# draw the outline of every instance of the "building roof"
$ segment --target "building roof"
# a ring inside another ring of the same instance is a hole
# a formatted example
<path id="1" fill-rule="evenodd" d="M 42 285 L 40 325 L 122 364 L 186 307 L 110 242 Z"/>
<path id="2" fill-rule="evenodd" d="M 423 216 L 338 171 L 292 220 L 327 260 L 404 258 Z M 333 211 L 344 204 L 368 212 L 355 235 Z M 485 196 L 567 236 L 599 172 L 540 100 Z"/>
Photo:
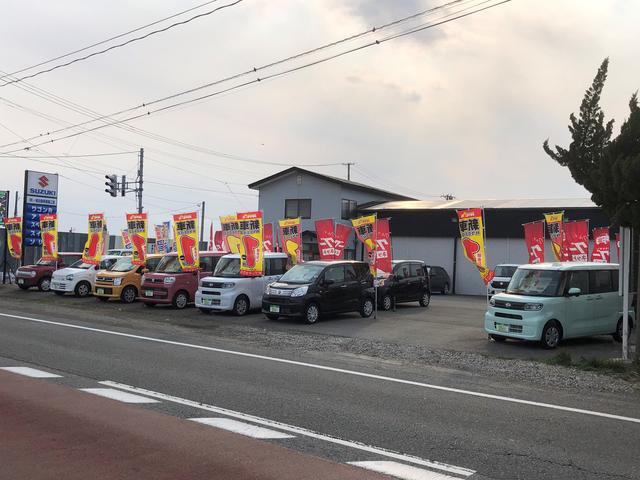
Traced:
<path id="1" fill-rule="evenodd" d="M 394 199 L 401 200 L 415 200 L 414 198 L 403 195 L 356 182 L 318 173 L 298 167 L 294 166 L 254 182 L 248 185 L 249 188 L 257 190 L 264 185 L 294 173 L 303 173 L 326 181 L 343 185 L 348 187 L 381 195 Z"/>
<path id="2" fill-rule="evenodd" d="M 495 199 L 463 200 L 459 199 L 451 200 L 424 200 L 380 202 L 363 207 L 361 210 L 373 211 L 390 210 L 440 210 L 474 208 L 497 209 L 534 209 L 561 210 L 567 208 L 600 208 L 587 198 L 565 198 L 563 199 Z"/>

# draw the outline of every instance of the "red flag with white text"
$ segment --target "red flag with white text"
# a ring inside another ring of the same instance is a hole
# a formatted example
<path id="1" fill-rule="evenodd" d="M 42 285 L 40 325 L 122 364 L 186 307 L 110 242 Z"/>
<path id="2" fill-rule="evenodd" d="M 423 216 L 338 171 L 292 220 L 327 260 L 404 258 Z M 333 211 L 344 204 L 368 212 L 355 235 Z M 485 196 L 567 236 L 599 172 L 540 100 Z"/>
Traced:
<path id="1" fill-rule="evenodd" d="M 376 252 L 376 266 L 378 275 L 387 276 L 392 273 L 392 251 L 390 227 L 390 222 L 388 218 L 376 219 L 376 230 L 377 236 L 376 241 L 377 245 Z"/>
<path id="2" fill-rule="evenodd" d="M 221 230 L 217 230 L 214 234 L 214 240 L 213 240 L 216 251 L 224 251 L 224 242 L 223 233 Z"/>
<path id="3" fill-rule="evenodd" d="M 344 252 L 345 248 L 350 236 L 353 227 L 341 223 L 337 223 L 335 228 L 334 245 L 334 259 L 338 260 L 342 260 L 344 256 Z"/>
<path id="4" fill-rule="evenodd" d="M 593 228 L 593 236 L 594 244 L 591 256 L 591 261 L 593 262 L 610 263 L 610 242 L 609 227 Z"/>
<path id="5" fill-rule="evenodd" d="M 335 260 L 335 242 L 334 225 L 332 219 L 323 219 L 315 221 L 315 225 L 319 254 L 321 260 L 326 261 Z"/>
<path id="6" fill-rule="evenodd" d="M 563 227 L 564 235 L 564 239 L 563 243 L 564 249 L 564 261 L 584 262 L 588 261 L 589 253 L 588 220 L 575 221 L 565 222 Z"/>
<path id="7" fill-rule="evenodd" d="M 531 222 L 523 225 L 524 229 L 524 236 L 530 264 L 543 263 L 545 258 L 545 238 L 544 229 L 545 221 L 537 221 L 535 222 Z"/>
<path id="8" fill-rule="evenodd" d="M 263 226 L 263 244 L 265 252 L 275 252 L 275 246 L 273 240 L 273 223 L 265 223 Z"/>

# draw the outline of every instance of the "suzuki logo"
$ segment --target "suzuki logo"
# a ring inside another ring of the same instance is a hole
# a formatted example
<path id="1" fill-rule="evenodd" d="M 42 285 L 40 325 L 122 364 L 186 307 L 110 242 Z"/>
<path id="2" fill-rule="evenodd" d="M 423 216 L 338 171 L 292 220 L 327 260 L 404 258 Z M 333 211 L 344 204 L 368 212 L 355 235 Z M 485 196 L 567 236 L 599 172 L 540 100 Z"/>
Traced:
<path id="1" fill-rule="evenodd" d="M 505 307 L 510 308 L 512 306 L 511 303 L 507 303 L 506 302 Z"/>
<path id="2" fill-rule="evenodd" d="M 42 176 L 38 178 L 38 182 L 41 187 L 44 188 L 48 186 L 49 184 L 48 178 L 46 176 L 42 175 Z"/>

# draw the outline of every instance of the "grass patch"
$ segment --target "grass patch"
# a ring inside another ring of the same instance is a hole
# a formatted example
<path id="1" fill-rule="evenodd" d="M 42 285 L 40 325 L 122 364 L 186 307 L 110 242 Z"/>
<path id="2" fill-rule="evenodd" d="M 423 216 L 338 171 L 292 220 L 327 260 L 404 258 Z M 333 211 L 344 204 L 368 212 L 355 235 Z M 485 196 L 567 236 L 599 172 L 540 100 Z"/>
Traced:
<path id="1" fill-rule="evenodd" d="M 586 358 L 582 357 L 578 360 L 574 360 L 569 352 L 562 352 L 554 356 L 544 360 L 542 362 L 551 365 L 555 365 L 567 367 L 573 367 L 580 370 L 594 372 L 604 374 L 612 374 L 621 376 L 629 380 L 636 380 L 640 378 L 640 361 L 637 360 L 631 363 L 626 363 L 617 359 Z"/>
<path id="2" fill-rule="evenodd" d="M 551 365 L 557 365 L 569 367 L 573 365 L 571 354 L 567 352 L 563 352 L 542 361 L 545 363 Z"/>

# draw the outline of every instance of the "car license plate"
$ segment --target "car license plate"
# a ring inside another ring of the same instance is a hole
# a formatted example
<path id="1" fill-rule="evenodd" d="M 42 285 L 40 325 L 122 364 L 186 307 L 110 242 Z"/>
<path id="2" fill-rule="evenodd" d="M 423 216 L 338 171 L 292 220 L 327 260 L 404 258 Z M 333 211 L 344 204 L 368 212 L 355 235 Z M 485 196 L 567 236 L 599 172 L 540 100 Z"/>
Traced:
<path id="1" fill-rule="evenodd" d="M 496 330 L 503 333 L 508 333 L 509 330 L 508 325 L 504 324 L 496 324 Z"/>
<path id="2" fill-rule="evenodd" d="M 153 292 L 154 294 L 153 290 L 145 290 L 145 296 L 149 297 L 153 297 Z"/>
<path id="3" fill-rule="evenodd" d="M 24 284 L 24 280 L 22 279 L 18 279 L 18 284 Z"/>
<path id="4" fill-rule="evenodd" d="M 104 289 L 100 288 L 99 288 L 95 290 L 98 295 L 103 295 L 104 293 Z"/>
<path id="5" fill-rule="evenodd" d="M 272 313 L 279 313 L 280 311 L 280 307 L 277 305 L 270 305 L 270 307 L 269 311 Z"/>
<path id="6" fill-rule="evenodd" d="M 202 299 L 202 304 L 204 305 L 208 305 L 208 306 L 212 305 L 212 300 L 210 299 Z"/>

